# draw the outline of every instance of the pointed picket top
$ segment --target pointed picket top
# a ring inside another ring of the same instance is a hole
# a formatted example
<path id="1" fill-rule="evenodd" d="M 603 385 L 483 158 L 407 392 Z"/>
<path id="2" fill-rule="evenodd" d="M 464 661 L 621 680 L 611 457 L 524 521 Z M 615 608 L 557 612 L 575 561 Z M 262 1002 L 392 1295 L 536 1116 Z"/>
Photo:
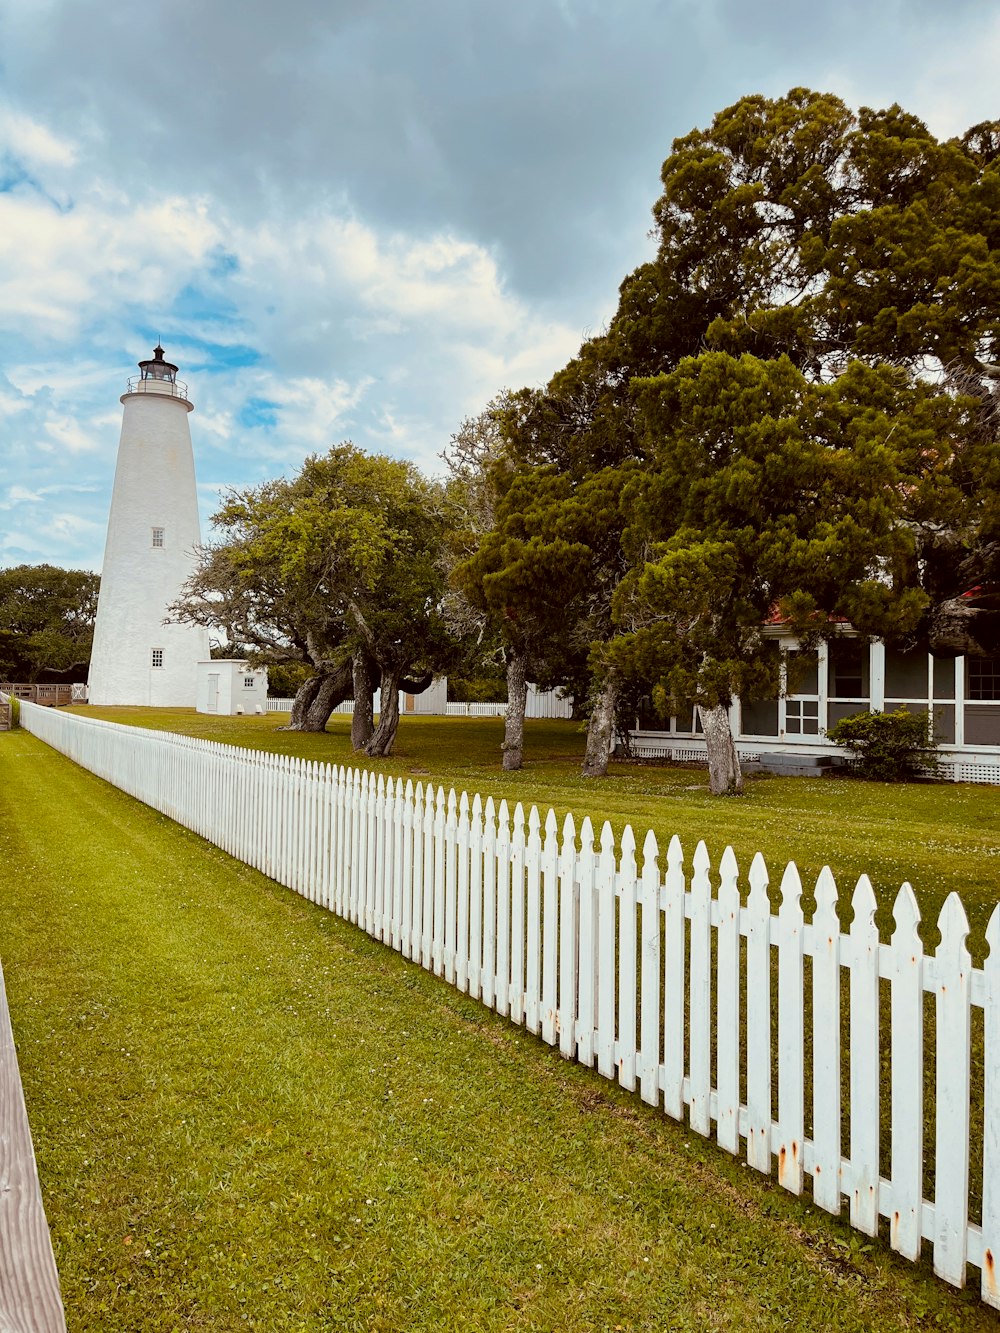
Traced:
<path id="1" fill-rule="evenodd" d="M 610 821 L 605 821 L 602 830 L 600 842 L 601 850 L 602 854 L 614 854 L 615 841 Z"/>
<path id="2" fill-rule="evenodd" d="M 454 819 L 457 815 L 457 801 L 455 789 L 451 788 L 448 794 L 447 801 L 447 809 L 449 820 Z"/>
<path id="3" fill-rule="evenodd" d="M 760 904 L 762 899 L 764 904 L 769 904 L 767 892 L 769 877 L 766 864 L 761 853 L 756 852 L 752 861 L 748 877 L 750 888 L 748 899 L 748 904 Z"/>
<path id="4" fill-rule="evenodd" d="M 967 952 L 965 945 L 970 929 L 965 909 L 957 892 L 952 891 L 947 898 L 938 919 L 938 924 L 941 934 L 941 940 L 935 956 L 958 956 Z"/>
<path id="5" fill-rule="evenodd" d="M 515 836 L 523 836 L 525 818 L 522 804 L 518 802 L 514 809 L 513 820 L 513 825 Z"/>
<path id="6" fill-rule="evenodd" d="M 732 847 L 727 846 L 720 861 L 719 868 L 720 883 L 718 893 L 718 898 L 720 909 L 732 915 L 739 912 L 740 904 L 738 863 Z"/>
<path id="7" fill-rule="evenodd" d="M 575 851 L 576 835 L 575 822 L 572 813 L 567 813 L 563 823 L 563 841 L 564 847 L 572 847 Z"/>
<path id="8" fill-rule="evenodd" d="M 467 792 L 463 790 L 460 797 L 459 804 L 459 814 L 463 817 L 467 819 L 469 815 L 470 805 Z"/>
<path id="9" fill-rule="evenodd" d="M 412 802 L 414 795 L 414 788 L 412 778 L 408 778 L 406 783 L 405 792 L 405 799 L 408 803 Z M 419 793 L 419 783 L 416 791 Z"/>
<path id="10" fill-rule="evenodd" d="M 711 868 L 711 860 L 705 841 L 700 839 L 697 845 L 692 862 L 692 867 L 696 877 L 708 879 Z"/>
<path id="11" fill-rule="evenodd" d="M 532 805 L 528 819 L 529 836 L 536 838 L 540 836 L 540 818 L 536 806 Z"/>
<path id="12" fill-rule="evenodd" d="M 818 875 L 815 891 L 815 896 L 817 905 L 816 920 L 827 914 L 832 914 L 833 919 L 837 922 L 839 931 L 839 919 L 836 913 L 836 908 L 838 900 L 838 893 L 834 876 L 829 866 L 824 865 Z"/>
<path id="13" fill-rule="evenodd" d="M 794 861 L 789 861 L 786 866 L 781 883 L 781 892 L 782 898 L 778 914 L 784 915 L 793 914 L 797 911 L 801 917 L 801 908 L 800 903 L 802 891 L 801 879 Z"/>
<path id="14" fill-rule="evenodd" d="M 580 832 L 580 838 L 581 856 L 593 854 L 594 838 L 593 824 L 589 816 L 585 816 L 581 825 Z"/>
<path id="15" fill-rule="evenodd" d="M 419 780 L 416 784 L 414 791 L 414 798 L 415 806 L 420 810 L 423 806 L 424 797 L 423 790 L 423 784 Z"/>
<path id="16" fill-rule="evenodd" d="M 392 802 L 394 799 L 395 791 L 394 780 L 390 775 L 385 784 L 385 798 L 387 802 Z"/>
<path id="17" fill-rule="evenodd" d="M 443 812 L 446 805 L 446 799 L 443 786 L 439 785 L 437 789 L 436 798 L 436 805 L 437 809 Z"/>
<path id="18" fill-rule="evenodd" d="M 495 821 L 496 815 L 495 803 L 491 795 L 486 800 L 484 810 L 484 818 L 488 821 Z"/>
<path id="19" fill-rule="evenodd" d="M 674 869 L 678 870 L 683 866 L 684 858 L 683 847 L 677 834 L 672 835 L 668 845 L 667 860 L 668 870 Z"/>
<path id="20" fill-rule="evenodd" d="M 865 874 L 861 874 L 852 896 L 852 906 L 853 916 L 850 934 L 874 928 L 874 918 L 877 907 L 877 901 L 869 877 Z"/>
<path id="21" fill-rule="evenodd" d="M 985 937 L 989 948 L 989 952 L 984 966 L 991 969 L 1000 966 L 1000 903 L 994 909 L 987 926 Z"/>
<path id="22" fill-rule="evenodd" d="M 471 817 L 473 821 L 477 826 L 481 826 L 483 813 L 483 804 L 480 796 L 477 792 L 473 797 L 471 805 Z"/>
<path id="23" fill-rule="evenodd" d="M 626 824 L 620 840 L 620 850 L 621 864 L 623 869 L 627 866 L 632 869 L 635 865 L 636 842 L 634 833 L 630 824 Z"/>
<path id="24" fill-rule="evenodd" d="M 651 867 L 654 871 L 658 871 L 658 864 L 659 850 L 657 840 L 652 830 L 647 830 L 643 844 L 643 863 L 644 867 Z"/>
<path id="25" fill-rule="evenodd" d="M 921 916 L 915 895 L 909 882 L 904 882 L 895 899 L 892 910 L 895 927 L 891 939 L 894 946 L 908 947 L 919 939 L 918 928 Z"/>
<path id="26" fill-rule="evenodd" d="M 510 818 L 509 811 L 506 799 L 501 799 L 498 814 L 498 821 L 501 828 L 505 830 L 509 829 Z"/>
<path id="27" fill-rule="evenodd" d="M 546 841 L 557 838 L 558 834 L 558 822 L 554 810 L 550 808 L 546 817 L 545 824 L 545 831 Z"/>
<path id="28" fill-rule="evenodd" d="M 719 867 L 719 873 L 722 883 L 738 881 L 739 873 L 738 861 L 731 845 L 727 845 L 720 860 Z"/>

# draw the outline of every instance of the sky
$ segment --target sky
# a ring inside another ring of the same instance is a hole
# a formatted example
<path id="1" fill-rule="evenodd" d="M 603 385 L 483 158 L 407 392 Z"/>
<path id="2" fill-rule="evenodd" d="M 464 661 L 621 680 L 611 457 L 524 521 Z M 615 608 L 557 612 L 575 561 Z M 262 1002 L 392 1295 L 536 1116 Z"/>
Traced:
<path id="1" fill-rule="evenodd" d="M 853 107 L 901 104 L 943 138 L 1000 115 L 1000 3 L 986 0 L 841 0 L 835 7 L 790 0 L 312 0 L 171 0 L 0 0 L 0 567 L 37 563 L 100 570 L 126 381 L 159 338 L 188 386 L 204 538 L 222 491 L 295 474 L 304 458 L 343 440 L 438 471 L 451 435 L 504 387 L 541 386 L 614 314 L 619 282 L 652 254 L 650 213 L 671 143 L 750 92 L 779 97 L 796 85 L 837 93 Z"/>

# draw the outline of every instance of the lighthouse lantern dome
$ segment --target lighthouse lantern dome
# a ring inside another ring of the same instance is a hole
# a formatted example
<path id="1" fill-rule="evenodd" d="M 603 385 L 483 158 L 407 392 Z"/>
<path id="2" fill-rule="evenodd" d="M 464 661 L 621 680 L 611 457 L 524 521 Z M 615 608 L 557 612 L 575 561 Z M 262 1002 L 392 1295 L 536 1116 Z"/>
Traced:
<path id="1" fill-rule="evenodd" d="M 152 359 L 139 362 L 138 365 L 142 373 L 142 380 L 153 379 L 175 383 L 178 367 L 164 360 L 164 349 L 158 344 L 154 349 Z"/>

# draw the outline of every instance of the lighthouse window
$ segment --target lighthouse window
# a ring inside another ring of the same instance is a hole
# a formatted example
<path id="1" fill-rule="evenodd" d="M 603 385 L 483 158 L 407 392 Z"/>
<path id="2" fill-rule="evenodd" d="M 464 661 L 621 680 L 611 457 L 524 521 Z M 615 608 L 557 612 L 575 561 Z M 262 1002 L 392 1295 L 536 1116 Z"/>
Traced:
<path id="1" fill-rule="evenodd" d="M 255 678 L 251 675 L 246 675 L 244 678 L 244 688 L 254 688 L 255 684 Z"/>
<path id="2" fill-rule="evenodd" d="M 164 529 L 161 527 L 153 527 L 152 532 L 152 546 L 155 548 L 162 548 L 164 545 Z"/>
<path id="3" fill-rule="evenodd" d="M 163 668 L 163 648 L 153 648 L 151 655 L 151 664 L 153 668 Z"/>

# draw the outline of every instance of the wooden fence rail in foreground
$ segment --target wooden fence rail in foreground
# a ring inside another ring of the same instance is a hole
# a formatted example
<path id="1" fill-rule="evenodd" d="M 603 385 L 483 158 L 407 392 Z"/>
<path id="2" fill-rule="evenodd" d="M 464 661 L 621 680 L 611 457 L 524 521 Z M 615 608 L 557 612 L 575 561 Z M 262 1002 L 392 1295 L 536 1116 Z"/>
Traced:
<path id="1" fill-rule="evenodd" d="M 909 884 L 896 896 L 892 941 L 879 940 L 874 889 L 863 875 L 852 894 L 852 926 L 842 932 L 833 877 L 827 868 L 818 877 L 814 918 L 804 920 L 799 874 L 792 863 L 784 870 L 777 913 L 772 911 L 766 863 L 755 855 L 743 895 L 735 855 L 727 848 L 714 876 L 703 842 L 688 868 L 675 837 L 661 866 L 656 838 L 647 833 L 639 861 L 631 827 L 617 846 L 608 823 L 597 838 L 591 824 L 522 809 L 362 772 L 24 706 L 21 725 L 70 758 L 279 882 L 339 915 L 627 1089 L 708 1136 L 764 1173 L 776 1167 L 780 1185 L 798 1195 L 810 1176 L 815 1205 L 837 1215 L 846 1197 L 852 1226 L 873 1237 L 885 1217 L 892 1249 L 913 1260 L 929 1242 L 937 1275 L 963 1286 L 968 1262 L 980 1268 L 982 1298 L 1000 1308 L 995 1260 L 1000 1248 L 1000 906 L 991 915 L 986 966 L 971 967 L 966 914 L 957 895 L 949 895 L 939 918 L 941 944 L 928 956 L 918 933 L 920 912 Z M 971 1028 L 974 1009 L 983 1010 L 983 1088 L 973 1076 Z M 929 1078 L 924 1010 L 935 1030 L 933 1078 Z M 970 1218 L 970 1184 L 981 1194 L 981 1220 Z M 983 1152 L 972 1159 L 973 1129 L 982 1131 Z"/>
<path id="2" fill-rule="evenodd" d="M 64 1333 L 65 1325 L 59 1282 L 42 1201 L 8 1009 L 2 969 L 0 965 L 0 1329 L 23 1330 L 33 1333 Z"/>

